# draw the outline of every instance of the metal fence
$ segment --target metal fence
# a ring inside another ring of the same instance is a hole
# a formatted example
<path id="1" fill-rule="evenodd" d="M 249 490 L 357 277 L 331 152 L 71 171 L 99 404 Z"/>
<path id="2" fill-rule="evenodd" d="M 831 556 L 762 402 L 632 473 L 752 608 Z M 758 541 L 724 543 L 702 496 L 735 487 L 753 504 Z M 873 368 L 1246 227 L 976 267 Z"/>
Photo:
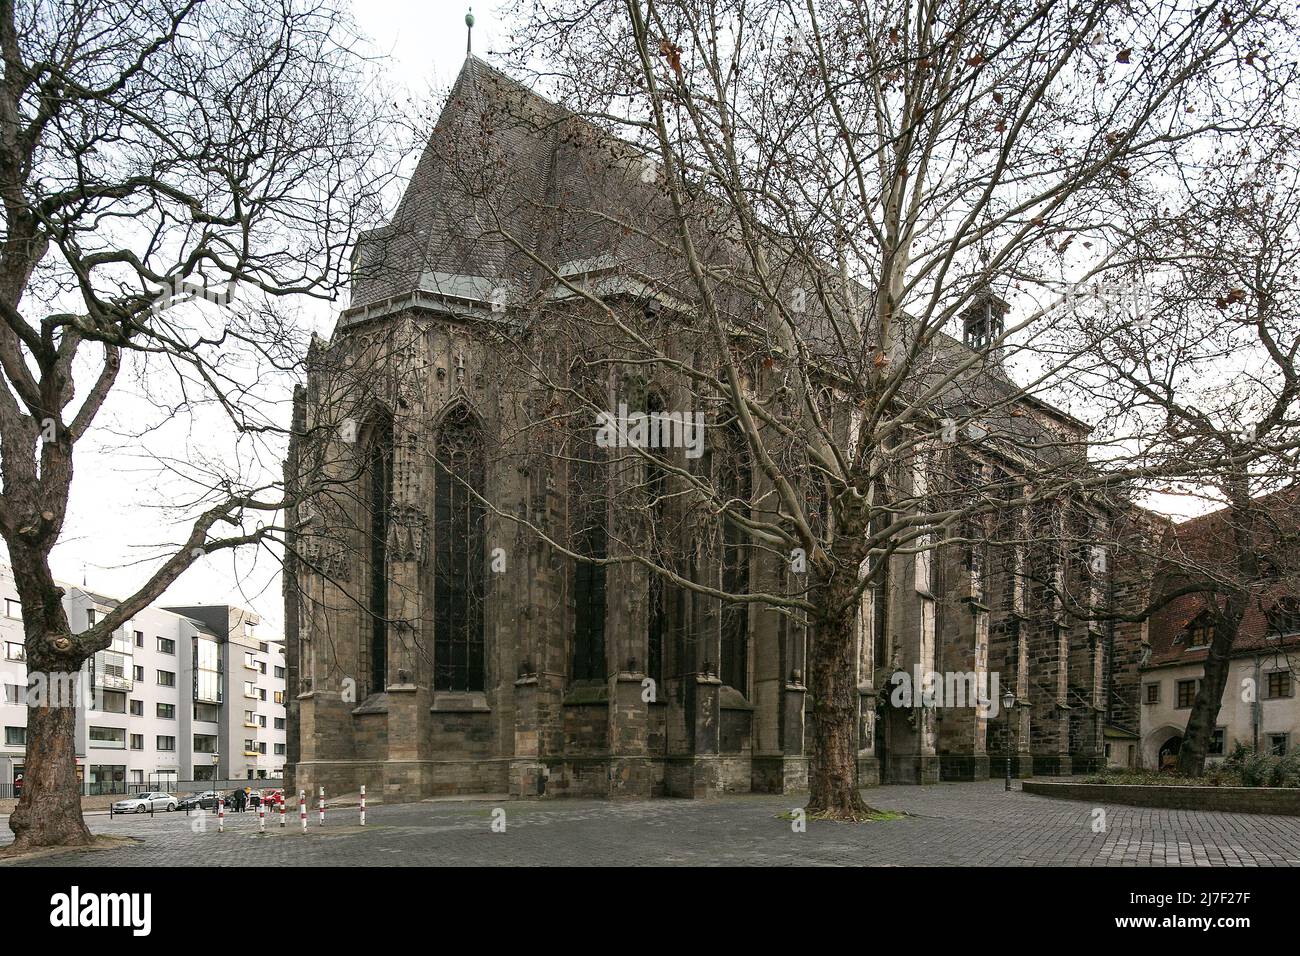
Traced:
<path id="1" fill-rule="evenodd" d="M 82 781 L 82 796 L 123 795 L 149 791 L 157 791 L 179 795 L 213 790 L 228 792 L 237 788 L 249 787 L 255 790 L 283 788 L 283 779 L 277 778 L 203 780 L 189 780 L 179 781 L 171 777 L 146 779 L 141 782 L 100 782 Z M 11 782 L 0 782 L 0 799 L 15 799 L 21 794 L 21 786 L 17 787 Z"/>

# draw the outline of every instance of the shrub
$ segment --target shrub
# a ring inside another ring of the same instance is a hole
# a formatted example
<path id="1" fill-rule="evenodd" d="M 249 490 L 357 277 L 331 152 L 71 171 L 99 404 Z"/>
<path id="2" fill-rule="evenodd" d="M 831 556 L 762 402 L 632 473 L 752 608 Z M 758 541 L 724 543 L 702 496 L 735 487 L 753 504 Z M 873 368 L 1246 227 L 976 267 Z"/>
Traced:
<path id="1" fill-rule="evenodd" d="M 1274 786 L 1278 775 L 1278 769 L 1282 759 L 1270 753 L 1251 753 L 1245 757 L 1242 765 L 1241 776 L 1243 786 L 1263 787 Z"/>
<path id="2" fill-rule="evenodd" d="M 1276 770 L 1274 786 L 1281 787 L 1300 787 L 1300 751 L 1292 751 L 1279 759 Z"/>

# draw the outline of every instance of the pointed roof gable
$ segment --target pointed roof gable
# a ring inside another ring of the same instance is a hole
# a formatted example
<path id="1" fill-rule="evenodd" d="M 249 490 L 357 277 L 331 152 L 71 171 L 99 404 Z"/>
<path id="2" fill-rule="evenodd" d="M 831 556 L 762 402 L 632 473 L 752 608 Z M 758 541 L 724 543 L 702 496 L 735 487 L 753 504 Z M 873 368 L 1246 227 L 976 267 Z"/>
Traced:
<path id="1" fill-rule="evenodd" d="M 561 110 L 471 55 L 467 57 L 390 224 L 362 235 L 354 255 L 352 307 L 361 306 L 445 283 L 443 277 L 470 276 L 490 280 L 487 284 L 516 280 L 521 272 L 528 272 L 527 258 L 506 237 L 510 236 L 531 247 L 538 237 L 538 215 L 550 178 L 556 124 L 565 118 Z"/>

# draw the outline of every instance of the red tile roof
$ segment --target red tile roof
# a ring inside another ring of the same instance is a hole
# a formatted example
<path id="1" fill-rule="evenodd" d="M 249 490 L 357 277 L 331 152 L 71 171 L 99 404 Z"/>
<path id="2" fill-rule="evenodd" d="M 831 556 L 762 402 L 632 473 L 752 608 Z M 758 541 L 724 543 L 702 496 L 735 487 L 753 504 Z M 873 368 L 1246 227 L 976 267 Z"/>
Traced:
<path id="1" fill-rule="evenodd" d="M 1250 598 L 1233 649 L 1233 655 L 1246 655 L 1262 650 L 1300 650 L 1300 634 L 1270 635 L 1269 612 L 1279 600 L 1300 598 L 1300 554 L 1296 554 L 1300 527 L 1300 489 L 1292 487 L 1255 500 L 1251 515 L 1255 519 L 1263 557 L 1278 567 L 1278 574 L 1249 583 Z M 1226 508 L 1173 525 L 1166 537 L 1164 551 L 1170 556 L 1159 574 L 1165 591 L 1196 580 L 1234 582 L 1241 579 L 1236 566 L 1237 549 L 1232 509 Z M 1204 661 L 1209 647 L 1188 648 L 1187 626 L 1209 605 L 1205 592 L 1180 595 L 1150 617 L 1148 635 L 1151 648 L 1150 666 Z M 1221 607 L 1224 600 L 1221 594 L 1217 599 Z"/>

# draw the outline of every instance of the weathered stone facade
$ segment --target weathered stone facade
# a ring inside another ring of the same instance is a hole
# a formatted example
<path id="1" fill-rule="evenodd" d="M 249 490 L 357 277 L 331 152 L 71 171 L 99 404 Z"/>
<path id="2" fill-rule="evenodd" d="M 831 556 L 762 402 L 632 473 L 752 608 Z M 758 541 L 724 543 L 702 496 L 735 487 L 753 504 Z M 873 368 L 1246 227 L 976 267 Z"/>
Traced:
<path id="1" fill-rule="evenodd" d="M 562 377 L 572 355 L 544 335 L 510 325 L 516 261 L 495 245 L 464 241 L 448 205 L 425 194 L 433 182 L 449 188 L 437 165 L 458 147 L 454 133 L 481 98 L 523 95 L 509 81 L 471 57 L 438 126 L 444 141 L 423 158 L 392 227 L 366 237 L 358 253 L 353 300 L 329 342 L 316 347 L 312 375 L 298 402 L 290 475 L 328 471 L 345 491 L 298 508 L 287 589 L 292 787 L 348 793 L 362 785 L 393 800 L 454 793 L 699 797 L 726 791 L 795 792 L 807 786 L 807 743 L 817 712 L 805 679 L 808 636 L 793 616 L 742 604 L 744 648 L 724 647 L 725 613 L 719 602 L 676 588 L 658 592 L 642 567 L 612 564 L 602 585 L 600 660 L 575 663 L 576 630 L 593 626 L 575 597 L 578 564 L 544 539 L 578 523 L 585 504 L 564 466 L 564 430 L 544 426 L 554 395 L 519 373 L 520 355 Z M 1001 773 L 1009 756 L 1016 774 L 1071 772 L 1098 764 L 1113 678 L 1112 636 L 1066 613 L 1045 581 L 1083 595 L 1110 586 L 1112 572 L 1086 549 L 1064 545 L 1066 522 L 1105 522 L 1072 502 L 981 518 L 961 537 L 1014 543 L 952 546 L 892 559 L 885 582 L 865 593 L 859 616 L 859 770 L 863 784 L 975 779 Z M 1010 719 L 967 706 L 891 706 L 889 675 L 912 670 L 998 676 L 1018 700 Z M 563 198 L 565 182 L 600 188 L 561 139 L 532 149 L 525 133 L 500 126 L 493 131 L 516 165 L 509 190 L 543 189 Z M 606 266 L 589 247 L 555 255 L 569 280 L 645 302 L 645 284 Z M 702 580 L 720 573 L 716 528 L 677 513 L 662 526 Z M 1026 422 L 1086 446 L 1086 429 L 1069 416 L 1034 402 L 1014 411 Z M 753 590 L 790 588 L 786 561 L 760 554 L 744 567 Z M 611 549 L 647 546 L 646 529 L 615 528 Z M 483 529 L 466 565 L 458 556 L 466 549 L 457 514 Z M 922 467 L 901 479 L 913 494 L 939 493 Z M 664 407 L 690 407 L 690 395 L 663 376 Z M 976 468 L 1014 475 L 1013 462 L 976 455 Z M 620 373 L 618 395 L 647 395 L 632 374 Z M 392 458 L 376 466 L 366 456 L 382 434 Z M 760 395 L 777 384 L 761 366 L 748 383 Z M 415 268 L 391 251 L 403 243 L 422 246 Z M 460 197 L 461 220 L 472 221 L 473 200 Z M 547 103 L 527 100 L 524 112 L 546 113 Z M 448 633 L 472 635 L 462 647 Z"/>

